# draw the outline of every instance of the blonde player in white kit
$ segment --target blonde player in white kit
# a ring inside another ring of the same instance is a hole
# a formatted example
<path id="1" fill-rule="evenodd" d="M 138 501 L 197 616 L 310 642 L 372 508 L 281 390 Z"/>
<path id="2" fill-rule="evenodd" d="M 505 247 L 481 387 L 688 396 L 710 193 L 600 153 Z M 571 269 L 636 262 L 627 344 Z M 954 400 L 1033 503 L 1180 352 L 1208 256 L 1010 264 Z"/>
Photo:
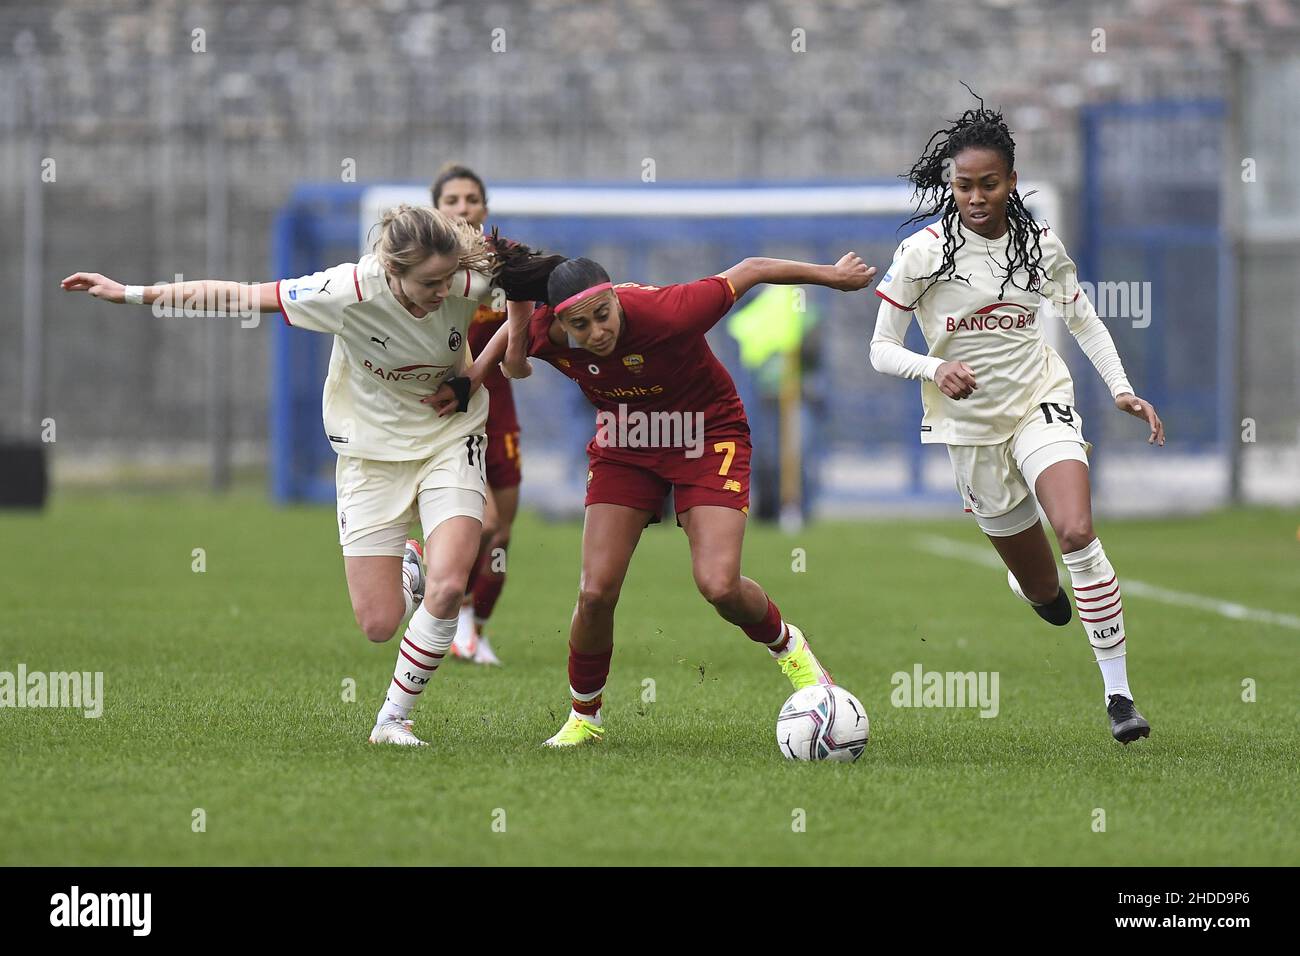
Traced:
<path id="1" fill-rule="evenodd" d="M 401 206 L 384 214 L 374 253 L 309 276 L 247 286 L 215 279 L 129 288 L 97 274 L 78 273 L 63 280 L 63 288 L 117 303 L 217 303 L 214 310 L 231 315 L 248 307 L 282 313 L 289 325 L 335 336 L 323 397 L 324 430 L 338 457 L 336 475 L 339 534 L 355 620 L 370 641 L 387 642 L 410 613 L 398 652 L 394 675 L 370 738 L 371 743 L 422 745 L 411 729 L 410 711 L 445 656 L 456 631 L 458 610 L 472 563 L 478 553 L 485 499 L 484 455 L 487 394 L 474 388 L 484 370 L 472 366 L 465 334 L 481 298 L 488 296 L 496 261 L 481 232 L 430 208 Z M 406 539 L 409 526 L 418 515 L 427 541 L 427 578 L 421 566 L 418 541 Z M 463 412 L 439 417 L 436 409 L 450 402 Z"/>
<path id="2" fill-rule="evenodd" d="M 1149 423 L 1149 442 L 1164 445 L 1164 428 L 1152 405 L 1134 395 L 1110 335 L 1078 285 L 1074 266 L 1053 229 L 1031 221 L 1015 188 L 1014 143 L 1000 113 L 982 107 L 967 111 L 951 128 L 938 132 L 909 174 L 925 208 L 911 222 L 942 216 L 903 241 L 876 292 L 881 301 L 869 358 L 877 371 L 922 381 L 923 416 L 921 442 L 947 444 L 959 494 L 1008 567 L 1010 589 L 1049 622 L 1063 626 L 1071 620 L 1070 602 L 1060 585 L 1053 554 L 1038 517 L 1038 504 L 1052 524 L 1070 577 L 1081 621 L 1101 669 L 1112 735 L 1123 744 L 1149 735 L 1150 726 L 1134 705 L 1126 674 L 1126 636 L 1118 578 L 1093 530 L 1085 439 L 1067 366 L 1045 340 L 1038 319 L 1043 298 L 1051 301 L 1111 392 L 1117 408 Z M 904 348 L 904 334 L 915 318 L 930 349 L 924 356 Z"/>

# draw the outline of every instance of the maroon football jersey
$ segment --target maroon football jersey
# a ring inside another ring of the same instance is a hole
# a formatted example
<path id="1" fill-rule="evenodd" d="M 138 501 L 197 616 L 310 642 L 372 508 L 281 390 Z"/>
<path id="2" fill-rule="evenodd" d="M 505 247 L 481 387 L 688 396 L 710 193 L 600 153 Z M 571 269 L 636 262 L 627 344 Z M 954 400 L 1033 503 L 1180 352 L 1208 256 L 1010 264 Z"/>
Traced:
<path id="1" fill-rule="evenodd" d="M 489 410 L 486 428 L 487 434 L 496 435 L 520 430 L 510 382 L 497 364 L 492 367 L 483 380 L 483 385 L 489 392 Z M 468 332 L 468 340 L 473 355 L 478 356 L 486 347 L 495 333 L 505 321 L 505 314 L 494 311 L 486 305 L 480 305 L 474 316 Z"/>
<path id="2" fill-rule="evenodd" d="M 554 345 L 547 333 L 554 318 L 549 306 L 536 310 L 530 321 L 529 351 L 575 381 L 598 410 L 618 415 L 621 404 L 625 411 L 702 413 L 704 432 L 710 438 L 749 435 L 745 412 L 731 376 L 709 348 L 705 335 L 734 304 L 735 296 L 729 280 L 717 275 L 689 283 L 658 288 L 629 282 L 613 286 L 623 313 L 623 324 L 616 348 L 605 358 L 584 349 Z M 594 438 L 588 449 L 592 456 L 635 463 L 664 454 L 662 449 L 600 446 Z"/>

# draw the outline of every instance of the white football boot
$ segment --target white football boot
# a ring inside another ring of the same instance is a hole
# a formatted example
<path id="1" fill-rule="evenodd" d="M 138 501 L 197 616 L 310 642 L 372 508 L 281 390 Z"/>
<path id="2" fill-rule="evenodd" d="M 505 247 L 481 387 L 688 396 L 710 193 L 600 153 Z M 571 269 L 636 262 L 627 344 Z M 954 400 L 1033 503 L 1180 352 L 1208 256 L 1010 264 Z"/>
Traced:
<path id="1" fill-rule="evenodd" d="M 456 658 L 473 661 L 478 650 L 479 638 L 474 620 L 473 607 L 469 604 L 462 604 L 458 616 L 458 624 L 456 634 L 450 649 L 451 655 Z"/>
<path id="2" fill-rule="evenodd" d="M 1057 626 L 1064 626 L 1070 623 L 1072 616 L 1070 601 L 1063 588 L 1058 587 L 1058 594 L 1052 601 L 1045 604 L 1037 604 L 1028 598 L 1013 573 L 1008 569 L 1007 576 L 1008 585 L 1015 596 L 1033 608 L 1036 614 L 1046 621 Z"/>
<path id="3" fill-rule="evenodd" d="M 493 650 L 486 634 L 481 631 L 477 631 L 477 648 L 473 658 L 475 663 L 492 666 L 500 666 L 501 662 Z"/>
<path id="4" fill-rule="evenodd" d="M 372 744 L 389 744 L 403 746 L 428 746 L 427 742 L 416 737 L 412 731 L 413 721 L 409 720 L 390 719 L 377 723 L 372 731 L 368 742 Z"/>

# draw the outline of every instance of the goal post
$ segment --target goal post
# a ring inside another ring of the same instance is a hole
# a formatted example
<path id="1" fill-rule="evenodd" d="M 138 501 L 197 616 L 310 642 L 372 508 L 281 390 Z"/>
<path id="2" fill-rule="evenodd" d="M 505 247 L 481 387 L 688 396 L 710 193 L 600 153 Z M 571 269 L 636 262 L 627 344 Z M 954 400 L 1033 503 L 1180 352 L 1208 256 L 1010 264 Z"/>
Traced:
<path id="1" fill-rule="evenodd" d="M 832 262 L 851 249 L 884 273 L 899 241 L 919 226 L 899 228 L 914 210 L 910 185 L 890 181 L 838 183 L 641 184 L 504 183 L 488 185 L 489 227 L 538 249 L 599 260 L 615 278 L 664 285 L 717 273 L 745 257 L 758 255 Z M 799 454 L 816 510 L 837 514 L 866 513 L 906 504 L 922 510 L 952 505 L 948 463 L 916 440 L 921 409 L 916 384 L 882 376 L 870 368 L 868 354 L 878 301 L 867 292 L 850 295 L 809 288 L 808 297 L 821 316 L 808 351 L 816 358 L 802 373 L 803 417 Z M 327 338 L 279 326 L 274 333 L 271 466 L 273 494 L 278 501 L 333 500 L 333 457 L 320 427 L 320 390 L 329 349 Z M 428 204 L 428 183 L 301 185 L 277 219 L 275 253 L 277 277 L 302 274 L 355 257 L 375 238 L 372 228 L 384 210 L 400 203 Z M 573 386 L 547 367 L 515 387 L 521 422 L 525 501 L 546 511 L 570 511 L 580 507 L 586 470 L 582 449 L 592 430 L 592 411 Z M 738 362 L 739 349 L 722 321 L 708 336 L 711 346 L 735 378 L 755 431 L 756 457 L 778 454 L 780 431 L 768 415 L 764 386 Z M 1060 193 L 1048 183 L 1026 183 L 1020 188 L 1033 215 L 1065 230 Z M 908 347 L 926 351 L 918 329 L 909 330 Z M 1058 323 L 1046 323 L 1049 334 L 1063 334 Z"/>

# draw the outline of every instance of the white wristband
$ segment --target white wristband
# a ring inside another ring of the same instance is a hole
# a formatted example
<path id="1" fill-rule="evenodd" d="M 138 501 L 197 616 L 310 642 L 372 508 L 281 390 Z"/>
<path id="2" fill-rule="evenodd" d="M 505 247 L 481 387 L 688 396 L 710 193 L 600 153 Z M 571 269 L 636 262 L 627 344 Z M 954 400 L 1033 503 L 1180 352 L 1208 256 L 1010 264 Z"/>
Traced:
<path id="1" fill-rule="evenodd" d="M 143 304 L 144 286 L 126 286 L 124 293 L 124 301 L 128 304 Z"/>

